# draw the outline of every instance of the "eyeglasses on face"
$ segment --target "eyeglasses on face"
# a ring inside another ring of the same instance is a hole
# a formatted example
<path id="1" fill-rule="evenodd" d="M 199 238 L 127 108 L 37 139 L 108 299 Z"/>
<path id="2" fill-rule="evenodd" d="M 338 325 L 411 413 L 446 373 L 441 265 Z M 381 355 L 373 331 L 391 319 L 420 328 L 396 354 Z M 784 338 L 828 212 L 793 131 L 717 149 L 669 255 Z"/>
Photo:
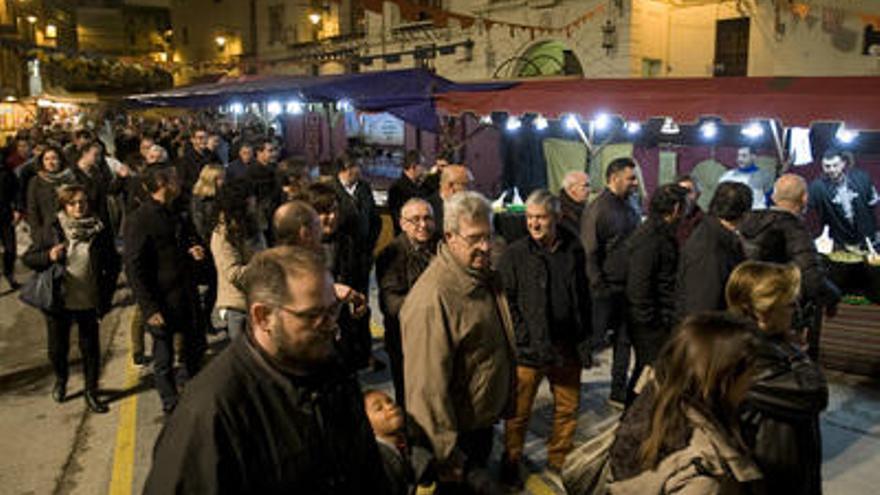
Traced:
<path id="1" fill-rule="evenodd" d="M 426 224 L 434 221 L 433 216 L 429 215 L 421 216 L 404 217 L 403 220 L 408 223 L 415 224 L 422 223 Z"/>
<path id="2" fill-rule="evenodd" d="M 464 240 L 469 247 L 473 247 L 482 244 L 491 244 L 493 237 L 493 233 L 483 234 L 477 234 L 465 236 L 457 232 L 453 232 L 454 235 Z"/>
<path id="3" fill-rule="evenodd" d="M 276 308 L 298 319 L 313 325 L 319 322 L 333 322 L 337 321 L 340 315 L 343 305 L 343 301 L 338 301 L 331 305 L 324 307 L 317 307 L 304 310 L 295 310 L 283 305 L 277 305 Z"/>

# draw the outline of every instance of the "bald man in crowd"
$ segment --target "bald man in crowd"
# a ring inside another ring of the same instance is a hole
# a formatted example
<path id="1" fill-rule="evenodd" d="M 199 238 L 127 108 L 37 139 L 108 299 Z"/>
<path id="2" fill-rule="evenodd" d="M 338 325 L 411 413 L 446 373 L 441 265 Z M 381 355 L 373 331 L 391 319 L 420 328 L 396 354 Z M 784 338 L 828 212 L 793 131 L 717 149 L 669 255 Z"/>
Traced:
<path id="1" fill-rule="evenodd" d="M 821 329 L 822 309 L 833 316 L 840 297 L 840 291 L 828 278 L 811 237 L 802 218 L 808 203 L 807 184 L 803 178 L 794 174 L 784 174 L 775 183 L 772 199 L 775 205 L 768 210 L 752 211 L 739 226 L 739 231 L 747 240 L 747 257 L 757 260 L 780 263 L 794 263 L 801 270 L 801 322 L 809 328 L 807 337 L 809 345 L 808 353 L 814 360 L 818 359 L 819 336 Z"/>
<path id="2" fill-rule="evenodd" d="M 440 182 L 438 191 L 427 199 L 433 210 L 436 225 L 443 226 L 443 203 L 454 194 L 460 192 L 470 190 L 473 180 L 473 175 L 469 169 L 464 165 L 460 164 L 451 164 L 443 167 L 440 176 Z"/>

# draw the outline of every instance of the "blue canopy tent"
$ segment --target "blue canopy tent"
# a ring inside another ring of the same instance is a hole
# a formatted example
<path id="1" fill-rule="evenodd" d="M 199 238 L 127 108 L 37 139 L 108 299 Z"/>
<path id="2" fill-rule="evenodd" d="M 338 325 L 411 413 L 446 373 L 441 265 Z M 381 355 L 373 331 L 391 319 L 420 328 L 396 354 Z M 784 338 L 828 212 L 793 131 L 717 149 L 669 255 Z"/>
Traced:
<path id="1" fill-rule="evenodd" d="M 507 89 L 518 83 L 455 83 L 423 69 L 404 70 L 307 77 L 301 76 L 262 75 L 227 78 L 216 83 L 189 86 L 156 93 L 135 95 L 125 98 L 130 103 L 141 106 L 186 107 L 204 107 L 224 105 L 236 101 L 244 103 L 264 101 L 268 99 L 290 100 L 294 99 L 303 102 L 324 102 L 329 103 L 346 100 L 359 110 L 373 112 L 387 112 L 420 129 L 438 133 L 439 125 L 434 103 L 434 95 L 449 92 L 490 91 Z"/>

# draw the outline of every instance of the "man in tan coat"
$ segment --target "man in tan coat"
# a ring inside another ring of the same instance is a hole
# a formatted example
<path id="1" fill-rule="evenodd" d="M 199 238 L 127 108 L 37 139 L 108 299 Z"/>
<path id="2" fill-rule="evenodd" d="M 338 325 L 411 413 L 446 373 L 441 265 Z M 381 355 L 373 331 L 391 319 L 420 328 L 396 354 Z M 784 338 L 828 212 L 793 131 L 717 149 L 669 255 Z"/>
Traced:
<path id="1" fill-rule="evenodd" d="M 407 410 L 429 438 L 439 465 L 438 472 L 441 482 L 459 483 L 465 480 L 474 481 L 471 473 L 485 467 L 491 450 L 493 426 L 510 407 L 515 376 L 515 352 L 513 346 L 513 328 L 506 300 L 496 273 L 491 269 L 490 252 L 492 239 L 491 208 L 484 196 L 474 192 L 459 192 L 450 197 L 445 203 L 444 238 L 437 255 L 412 288 L 401 310 L 405 386 Z"/>

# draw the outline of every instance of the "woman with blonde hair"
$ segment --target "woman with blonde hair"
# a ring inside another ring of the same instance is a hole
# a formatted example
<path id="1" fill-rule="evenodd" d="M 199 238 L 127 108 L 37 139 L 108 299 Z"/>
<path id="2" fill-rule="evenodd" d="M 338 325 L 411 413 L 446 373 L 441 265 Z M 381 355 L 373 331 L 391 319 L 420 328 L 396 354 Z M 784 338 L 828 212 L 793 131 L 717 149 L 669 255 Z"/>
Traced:
<path id="1" fill-rule="evenodd" d="M 655 378 L 636 399 L 623 417 L 610 453 L 610 477 L 608 488 L 610 494 L 655 494 L 678 493 L 709 494 L 746 494 L 757 488 L 762 474 L 750 459 L 740 433 L 738 410 L 749 388 L 757 340 L 754 325 L 748 320 L 720 312 L 711 312 L 688 317 L 680 324 L 655 361 Z"/>
<path id="2" fill-rule="evenodd" d="M 754 377 L 741 415 L 744 437 L 764 475 L 769 493 L 821 494 L 821 443 L 818 414 L 826 408 L 828 399 L 827 383 L 818 365 L 809 359 L 796 343 L 796 329 L 792 328 L 798 308 L 799 289 L 801 285 L 800 271 L 796 266 L 754 261 L 748 261 L 739 265 L 731 274 L 726 287 L 726 298 L 729 312 L 753 319 L 760 331 L 760 339 L 756 357 Z"/>
<path id="3" fill-rule="evenodd" d="M 205 241 L 209 241 L 213 230 L 217 223 L 216 202 L 217 195 L 225 180 L 225 172 L 223 168 L 214 164 L 210 164 L 203 167 L 200 172 L 197 180 L 193 187 L 191 209 L 193 223 L 199 236 Z"/>

